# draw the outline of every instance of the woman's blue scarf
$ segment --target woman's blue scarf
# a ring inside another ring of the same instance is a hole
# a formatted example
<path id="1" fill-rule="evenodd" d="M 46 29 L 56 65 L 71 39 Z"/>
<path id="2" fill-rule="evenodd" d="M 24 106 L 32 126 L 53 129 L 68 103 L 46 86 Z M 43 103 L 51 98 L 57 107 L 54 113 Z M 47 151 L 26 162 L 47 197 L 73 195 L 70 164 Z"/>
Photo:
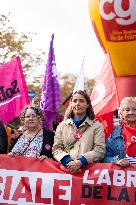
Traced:
<path id="1" fill-rule="evenodd" d="M 72 119 L 73 123 L 75 124 L 78 129 L 79 127 L 85 120 L 87 116 L 85 115 L 81 120 L 77 120 L 74 116 Z"/>

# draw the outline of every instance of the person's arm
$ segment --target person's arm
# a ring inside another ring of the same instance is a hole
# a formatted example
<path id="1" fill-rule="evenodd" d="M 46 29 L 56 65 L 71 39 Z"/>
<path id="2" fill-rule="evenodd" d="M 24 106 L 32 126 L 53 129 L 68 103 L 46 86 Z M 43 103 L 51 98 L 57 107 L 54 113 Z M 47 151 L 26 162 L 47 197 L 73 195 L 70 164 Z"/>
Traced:
<path id="1" fill-rule="evenodd" d="M 62 136 L 62 130 L 63 122 L 59 124 L 55 133 L 54 141 L 53 150 L 53 155 L 56 161 L 60 162 L 61 164 L 61 159 L 62 161 L 65 156 L 69 156 L 69 155 L 65 150 L 64 152 L 65 146 L 64 148 L 63 137 L 65 136 Z"/>
<path id="2" fill-rule="evenodd" d="M 42 149 L 40 154 L 40 158 L 46 158 L 53 159 L 52 149 L 54 141 L 54 132 L 49 130 L 43 129 L 43 138 Z"/>
<path id="3" fill-rule="evenodd" d="M 94 129 L 93 127 L 94 131 L 94 137 L 93 135 L 94 143 L 93 148 L 92 150 L 87 152 L 83 155 L 87 160 L 88 163 L 94 162 L 98 162 L 102 160 L 104 156 L 105 152 L 105 137 L 102 125 L 98 122 L 96 122 Z"/>
<path id="4" fill-rule="evenodd" d="M 118 155 L 113 155 L 113 152 L 111 143 L 108 141 L 106 143 L 106 153 L 102 162 L 107 163 L 116 163 L 119 159 L 119 155 L 117 154 Z"/>
<path id="5" fill-rule="evenodd" d="M 120 166 L 124 166 L 125 167 L 129 165 L 129 162 L 126 158 L 125 160 L 125 155 L 123 159 L 121 155 L 120 157 L 120 152 L 123 153 L 124 153 L 124 150 L 122 150 L 123 148 L 120 150 L 118 148 L 118 141 L 115 142 L 117 143 L 114 142 L 112 138 L 112 133 L 106 141 L 106 152 L 105 156 L 103 160 L 104 163 L 114 163 Z M 115 151 L 116 149 L 116 153 Z"/>
<path id="6" fill-rule="evenodd" d="M 70 155 L 68 155 L 64 156 L 61 160 L 61 164 L 66 167 L 67 167 L 67 164 L 72 161 L 72 159 Z"/>

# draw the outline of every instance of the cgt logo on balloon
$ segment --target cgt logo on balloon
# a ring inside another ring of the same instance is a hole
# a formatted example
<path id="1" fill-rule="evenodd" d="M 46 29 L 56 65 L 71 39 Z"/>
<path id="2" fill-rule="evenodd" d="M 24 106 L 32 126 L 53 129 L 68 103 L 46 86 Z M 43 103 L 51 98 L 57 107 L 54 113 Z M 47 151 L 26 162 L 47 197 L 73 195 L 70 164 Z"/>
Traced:
<path id="1" fill-rule="evenodd" d="M 126 41 L 131 41 L 136 40 L 136 1 L 134 0 L 100 0 L 99 5 L 99 10 L 103 26 L 105 34 L 107 41 L 119 42 Z"/>

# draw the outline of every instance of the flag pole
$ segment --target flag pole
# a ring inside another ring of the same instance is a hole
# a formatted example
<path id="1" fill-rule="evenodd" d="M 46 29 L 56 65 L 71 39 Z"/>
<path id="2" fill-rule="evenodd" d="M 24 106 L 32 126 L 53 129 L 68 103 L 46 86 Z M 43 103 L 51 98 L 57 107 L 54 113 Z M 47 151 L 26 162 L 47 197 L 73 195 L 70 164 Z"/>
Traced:
<path id="1" fill-rule="evenodd" d="M 73 91 L 74 94 L 75 92 L 80 90 L 84 91 L 85 89 L 84 74 L 84 65 L 85 57 L 84 55 L 81 66 L 80 71 L 77 78 Z"/>

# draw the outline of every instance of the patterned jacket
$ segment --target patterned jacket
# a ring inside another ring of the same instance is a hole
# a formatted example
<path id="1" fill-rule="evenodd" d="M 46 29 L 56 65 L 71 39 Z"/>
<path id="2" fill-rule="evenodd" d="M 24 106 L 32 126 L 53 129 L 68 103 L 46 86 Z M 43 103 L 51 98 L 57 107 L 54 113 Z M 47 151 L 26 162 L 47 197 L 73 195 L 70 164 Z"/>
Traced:
<path id="1" fill-rule="evenodd" d="M 42 149 L 40 155 L 40 156 L 43 155 L 47 156 L 49 158 L 53 158 L 52 152 L 52 148 L 54 141 L 54 132 L 47 130 L 43 129 L 43 138 Z M 14 140 L 12 148 L 15 146 L 13 145 L 15 145 L 22 134 L 21 134 Z"/>

